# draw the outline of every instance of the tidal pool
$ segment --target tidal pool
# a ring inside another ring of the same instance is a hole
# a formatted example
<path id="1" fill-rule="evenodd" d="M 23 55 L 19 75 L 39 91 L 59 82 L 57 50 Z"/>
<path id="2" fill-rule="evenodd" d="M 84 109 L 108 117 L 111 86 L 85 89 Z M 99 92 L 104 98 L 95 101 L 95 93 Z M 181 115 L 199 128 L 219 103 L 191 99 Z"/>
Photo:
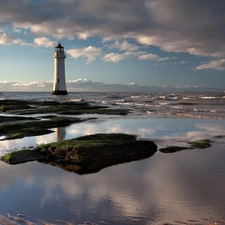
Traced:
<path id="1" fill-rule="evenodd" d="M 17 149 L 55 141 L 89 134 L 119 132 L 133 134 L 137 134 L 139 138 L 143 138 L 153 140 L 160 146 L 197 139 L 208 138 L 215 140 L 213 146 L 207 149 L 187 150 L 171 154 L 167 154 L 158 152 L 148 159 L 108 167 L 96 173 L 85 175 L 81 175 L 63 170 L 59 168 L 37 162 L 31 162 L 13 166 L 0 162 L 0 215 L 7 217 L 7 213 L 14 215 L 20 213 L 24 215 L 26 220 L 39 224 L 43 221 L 60 224 L 57 220 L 65 221 L 75 224 L 82 224 L 86 222 L 98 224 L 162 224 L 166 223 L 175 224 L 209 224 L 225 222 L 225 189 L 225 138 L 214 139 L 215 135 L 225 135 L 225 122 L 216 120 L 181 119 L 165 118 L 138 118 L 123 117 L 107 119 L 105 118 L 72 125 L 66 128 L 56 128 L 53 134 L 8 141 L 0 141 L 0 154 Z"/>

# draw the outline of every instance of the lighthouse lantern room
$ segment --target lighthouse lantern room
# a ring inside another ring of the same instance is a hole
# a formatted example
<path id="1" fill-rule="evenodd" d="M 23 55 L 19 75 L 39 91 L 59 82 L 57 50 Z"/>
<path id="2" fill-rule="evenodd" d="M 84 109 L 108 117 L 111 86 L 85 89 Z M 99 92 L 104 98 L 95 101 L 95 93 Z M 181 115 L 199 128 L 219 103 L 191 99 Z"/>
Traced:
<path id="1" fill-rule="evenodd" d="M 54 61 L 54 79 L 53 90 L 52 94 L 55 95 L 66 95 L 68 94 L 66 89 L 65 74 L 65 61 L 66 55 L 64 51 L 64 47 L 59 43 L 55 48 L 55 51 L 53 55 Z"/>

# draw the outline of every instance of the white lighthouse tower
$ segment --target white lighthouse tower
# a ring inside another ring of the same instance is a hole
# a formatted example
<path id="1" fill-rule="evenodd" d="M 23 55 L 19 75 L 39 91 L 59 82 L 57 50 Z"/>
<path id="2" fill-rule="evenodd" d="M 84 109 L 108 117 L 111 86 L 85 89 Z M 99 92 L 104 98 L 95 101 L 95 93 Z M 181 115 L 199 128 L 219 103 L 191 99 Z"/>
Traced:
<path id="1" fill-rule="evenodd" d="M 54 61 L 54 79 L 53 90 L 52 95 L 66 95 L 68 94 L 66 89 L 65 74 L 65 61 L 66 55 L 64 51 L 64 47 L 59 43 L 55 48 L 55 51 L 53 55 Z"/>

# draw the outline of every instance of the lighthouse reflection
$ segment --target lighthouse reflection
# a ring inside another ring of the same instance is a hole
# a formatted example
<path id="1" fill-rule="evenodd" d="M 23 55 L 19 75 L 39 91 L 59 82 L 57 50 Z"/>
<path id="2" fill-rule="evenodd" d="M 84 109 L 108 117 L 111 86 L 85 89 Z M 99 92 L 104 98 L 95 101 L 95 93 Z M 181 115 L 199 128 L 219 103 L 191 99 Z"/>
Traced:
<path id="1" fill-rule="evenodd" d="M 57 141 L 59 141 L 64 140 L 66 135 L 66 131 L 64 127 L 59 127 L 55 129 L 55 132 Z"/>

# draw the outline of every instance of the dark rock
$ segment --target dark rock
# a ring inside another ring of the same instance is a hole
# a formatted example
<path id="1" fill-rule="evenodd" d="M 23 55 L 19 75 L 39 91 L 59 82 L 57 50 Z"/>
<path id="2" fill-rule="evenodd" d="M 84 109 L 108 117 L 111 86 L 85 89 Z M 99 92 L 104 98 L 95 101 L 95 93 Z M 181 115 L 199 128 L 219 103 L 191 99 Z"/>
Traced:
<path id="1" fill-rule="evenodd" d="M 211 147 L 211 145 L 212 141 L 208 139 L 204 139 L 202 140 L 198 140 L 190 142 L 186 142 L 191 146 L 182 147 L 184 146 L 170 146 L 163 148 L 159 149 L 160 152 L 165 153 L 172 153 L 177 152 L 188 149 L 202 149 Z"/>
<path id="2" fill-rule="evenodd" d="M 119 134 L 94 134 L 96 135 L 91 135 L 68 140 L 65 140 L 53 143 L 40 145 L 33 150 L 22 150 L 7 154 L 1 158 L 5 163 L 14 164 L 23 163 L 27 161 L 38 160 L 64 169 L 70 171 L 81 174 L 96 172 L 105 167 L 117 164 L 146 158 L 152 156 L 157 151 L 157 147 L 153 141 L 137 140 L 135 135 Z"/>
<path id="3" fill-rule="evenodd" d="M 187 142 L 190 144 L 191 144 L 192 148 L 201 149 L 212 147 L 211 146 L 212 141 L 208 139 L 202 139 L 204 140 L 199 140 L 191 142 Z"/>
<path id="4" fill-rule="evenodd" d="M 125 158 L 125 159 L 134 157 L 141 155 L 148 155 L 157 152 L 157 147 L 154 142 L 141 140 L 136 140 L 136 136 L 132 135 L 120 134 L 94 134 L 96 135 L 91 135 L 68 140 L 65 140 L 36 147 L 34 150 L 48 155 L 50 161 L 56 161 L 73 163 L 78 164 L 84 164 L 101 160 L 105 160 L 118 159 Z"/>
<path id="5" fill-rule="evenodd" d="M 170 146 L 168 147 L 167 147 L 159 149 L 160 152 L 165 153 L 172 153 L 180 151 L 187 149 L 190 149 L 188 147 L 176 146 Z"/>
<path id="6" fill-rule="evenodd" d="M 1 160 L 9 164 L 17 164 L 26 162 L 31 161 L 38 160 L 42 160 L 46 159 L 46 156 L 45 156 L 39 152 L 35 152 L 31 150 L 19 150 L 21 151 L 17 151 L 9 153 L 2 157 L 1 156 Z"/>

